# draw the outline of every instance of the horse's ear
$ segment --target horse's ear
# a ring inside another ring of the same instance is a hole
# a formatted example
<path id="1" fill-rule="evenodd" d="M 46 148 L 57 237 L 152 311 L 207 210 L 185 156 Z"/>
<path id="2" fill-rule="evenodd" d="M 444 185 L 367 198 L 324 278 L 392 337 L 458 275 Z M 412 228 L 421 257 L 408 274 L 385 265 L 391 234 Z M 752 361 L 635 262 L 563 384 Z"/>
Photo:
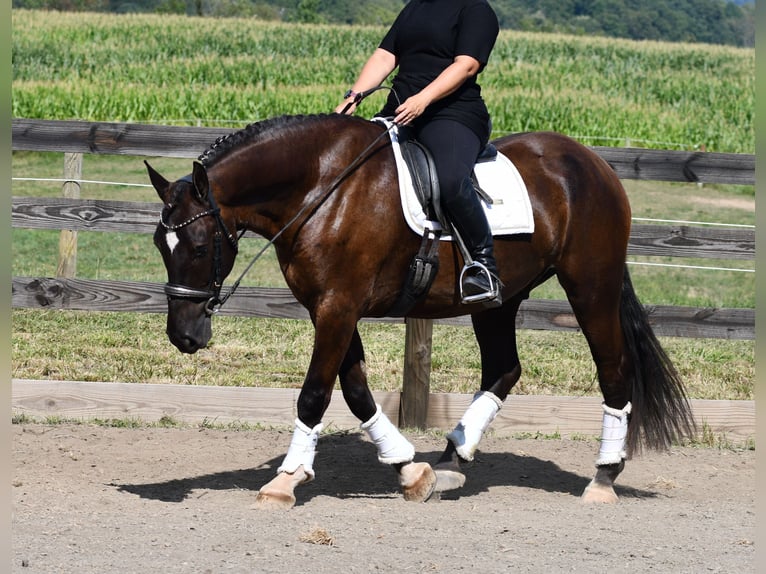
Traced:
<path id="1" fill-rule="evenodd" d="M 200 162 L 194 162 L 193 167 L 192 181 L 196 192 L 201 201 L 207 201 L 209 190 L 209 182 L 206 170 L 205 169 Z"/>
<path id="2" fill-rule="evenodd" d="M 158 194 L 161 200 L 165 203 L 167 203 L 166 196 L 170 183 L 150 165 L 148 161 L 144 160 L 151 182 Z"/>

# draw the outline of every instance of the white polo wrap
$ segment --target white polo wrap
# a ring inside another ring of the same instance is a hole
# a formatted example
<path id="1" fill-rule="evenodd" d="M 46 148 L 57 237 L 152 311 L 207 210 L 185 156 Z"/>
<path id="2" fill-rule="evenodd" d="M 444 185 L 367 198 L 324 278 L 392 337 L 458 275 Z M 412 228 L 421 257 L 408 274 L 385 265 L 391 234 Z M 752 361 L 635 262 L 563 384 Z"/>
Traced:
<path id="1" fill-rule="evenodd" d="M 379 462 L 387 464 L 395 464 L 413 461 L 415 453 L 415 448 L 399 431 L 381 409 L 380 405 L 376 404 L 377 409 L 372 418 L 360 425 L 361 429 L 365 431 L 377 448 Z"/>
<path id="2" fill-rule="evenodd" d="M 627 435 L 629 415 L 631 411 L 632 406 L 630 402 L 621 410 L 611 408 L 602 402 L 603 412 L 602 434 L 598 458 L 596 462 L 596 466 L 615 464 L 621 462 L 627 455 L 625 448 L 625 440 Z"/>
<path id="3" fill-rule="evenodd" d="M 321 422 L 311 429 L 296 418 L 294 432 L 288 452 L 281 465 L 277 470 L 277 473 L 285 472 L 289 473 L 293 473 L 302 465 L 310 480 L 314 478 L 313 462 L 316 454 L 316 447 L 320 433 L 323 427 Z"/>
<path id="4" fill-rule="evenodd" d="M 473 460 L 475 451 L 485 431 L 494 419 L 502 405 L 502 401 L 490 391 L 480 391 L 474 395 L 474 399 L 453 431 L 447 434 L 447 438 L 452 442 L 461 458 L 469 461 Z"/>

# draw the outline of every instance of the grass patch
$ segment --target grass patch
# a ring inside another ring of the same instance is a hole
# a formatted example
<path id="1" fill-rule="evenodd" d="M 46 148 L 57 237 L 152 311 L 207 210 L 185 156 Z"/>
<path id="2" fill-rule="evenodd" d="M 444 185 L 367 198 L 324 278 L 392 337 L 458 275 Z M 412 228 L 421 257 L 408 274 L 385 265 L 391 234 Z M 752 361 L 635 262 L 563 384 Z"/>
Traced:
<path id="1" fill-rule="evenodd" d="M 12 315 L 12 375 L 18 378 L 300 388 L 308 365 L 314 334 L 308 321 L 215 317 L 212 346 L 194 355 L 182 355 L 166 340 L 164 315 L 14 309 Z M 595 371 L 586 342 L 580 334 L 521 330 L 517 340 L 524 373 L 514 393 L 588 396 L 600 394 Z M 691 398 L 752 400 L 754 375 L 754 342 L 666 338 L 662 341 L 688 387 Z M 630 266 L 638 297 L 647 304 L 709 307 L 755 307 L 755 274 Z M 696 186 L 628 181 L 634 215 L 667 217 L 754 224 L 754 198 L 738 186 Z M 80 232 L 79 236 L 78 277 L 163 282 L 166 274 L 148 234 Z M 480 358 L 471 328 L 434 326 L 431 391 L 473 393 L 479 382 Z M 401 389 L 405 326 L 401 324 L 360 323 L 360 331 L 365 345 L 371 388 L 392 392 Z M 13 274 L 17 276 L 54 276 L 59 232 L 13 229 Z M 269 250 L 244 280 L 246 286 L 285 287 L 273 250 Z M 117 179 L 124 170 L 136 182 L 145 177 L 141 163 L 134 158 L 109 158 L 109 162 L 94 162 L 95 178 Z M 14 170 L 24 175 L 48 165 L 46 175 L 61 169 L 59 155 L 26 153 L 14 154 Z M 237 276 L 264 240 L 245 239 L 232 276 Z M 562 300 L 566 295 L 554 279 L 534 291 L 533 297 Z M 129 190 L 131 200 L 151 201 L 154 191 Z M 100 187 L 86 192 L 95 198 L 113 197 L 113 190 Z M 714 261 L 710 264 L 753 268 L 752 261 Z M 18 194 L 41 192 L 24 188 Z M 176 165 L 173 174 L 186 173 Z"/>
<path id="2" fill-rule="evenodd" d="M 562 436 L 558 430 L 555 431 L 550 433 L 544 433 L 539 431 L 533 432 L 526 432 L 514 433 L 513 438 L 524 440 L 561 440 Z"/>
<path id="3" fill-rule="evenodd" d="M 745 440 L 731 440 L 725 432 L 719 433 L 715 432 L 704 420 L 699 435 L 684 442 L 685 446 L 694 446 L 702 448 L 714 448 L 720 450 L 731 450 L 735 451 L 742 450 L 746 450 L 755 451 L 755 437 L 750 437 Z"/>
<path id="4" fill-rule="evenodd" d="M 147 314 L 25 310 L 13 310 L 12 353 L 12 377 L 33 379 L 298 388 L 302 385 L 313 345 L 313 327 L 306 320 L 215 317 L 212 346 L 193 355 L 180 354 L 167 340 L 164 331 L 165 316 Z M 517 335 L 523 374 L 513 393 L 534 395 L 598 396 L 600 392 L 587 344 L 580 333 L 522 330 Z M 686 383 L 690 398 L 753 400 L 754 342 L 707 339 L 662 338 L 662 342 Z M 432 392 L 474 393 L 481 376 L 478 349 L 471 328 L 434 325 L 431 385 Z M 404 324 L 362 323 L 359 330 L 365 344 L 370 387 L 376 391 L 400 391 L 403 376 Z"/>
<path id="5" fill-rule="evenodd" d="M 13 413 L 12 424 L 17 425 L 39 424 L 48 426 L 69 425 L 88 425 L 105 428 L 137 429 L 170 428 L 176 429 L 195 428 L 214 431 L 247 432 L 268 430 L 291 431 L 290 426 L 268 425 L 238 421 L 219 423 L 207 418 L 198 423 L 186 423 L 165 415 L 156 421 L 146 421 L 135 417 L 102 419 L 96 418 L 86 420 L 55 415 L 42 417 L 36 417 L 21 413 Z M 725 433 L 716 433 L 704 421 L 702 428 L 698 436 L 685 440 L 680 446 L 737 451 L 756 451 L 755 438 L 749 438 L 743 441 L 730 439 Z M 519 440 L 564 440 L 560 432 L 557 430 L 552 432 L 521 432 L 512 434 L 509 438 Z M 440 429 L 422 429 L 406 428 L 401 430 L 405 434 L 427 435 L 433 438 L 444 438 L 447 432 Z M 573 433 L 566 440 L 585 442 L 599 442 L 599 436 Z M 322 430 L 322 436 L 344 434 L 360 431 L 338 430 L 329 427 Z"/>
<path id="6" fill-rule="evenodd" d="M 134 417 L 118 418 L 101 418 L 97 417 L 86 419 L 54 415 L 42 417 L 31 416 L 24 413 L 13 413 L 12 418 L 12 424 L 22 425 L 29 424 L 38 424 L 51 426 L 64 425 L 90 425 L 105 428 L 137 429 L 144 428 L 169 428 L 182 429 L 186 428 L 222 431 L 239 431 L 243 432 L 268 430 L 291 431 L 292 427 L 285 425 L 266 425 L 259 423 L 249 423 L 241 421 L 234 421 L 226 423 L 218 423 L 207 418 L 198 423 L 188 423 L 169 416 L 164 416 L 154 422 Z M 334 434 L 332 428 L 323 430 L 323 434 Z"/>

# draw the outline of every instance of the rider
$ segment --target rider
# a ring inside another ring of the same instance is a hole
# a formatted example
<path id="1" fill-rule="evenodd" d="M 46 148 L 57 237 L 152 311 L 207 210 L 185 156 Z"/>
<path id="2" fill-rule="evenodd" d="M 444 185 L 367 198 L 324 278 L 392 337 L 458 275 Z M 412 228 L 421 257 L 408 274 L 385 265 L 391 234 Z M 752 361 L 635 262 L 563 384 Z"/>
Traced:
<path id="1" fill-rule="evenodd" d="M 370 56 L 353 85 L 335 111 L 353 113 L 359 101 L 358 93 L 379 86 L 398 65 L 387 102 L 378 116 L 393 117 L 394 124 L 412 127 L 416 139 L 428 148 L 434 160 L 440 184 L 442 206 L 462 239 L 475 263 L 464 270 L 462 288 L 464 298 L 472 302 L 483 301 L 487 307 L 502 304 L 492 234 L 479 199 L 473 188 L 470 176 L 477 157 L 488 141 L 490 133 L 490 118 L 475 77 L 485 68 L 499 31 L 497 17 L 486 0 L 411 0 L 404 7 L 376 50 Z"/>

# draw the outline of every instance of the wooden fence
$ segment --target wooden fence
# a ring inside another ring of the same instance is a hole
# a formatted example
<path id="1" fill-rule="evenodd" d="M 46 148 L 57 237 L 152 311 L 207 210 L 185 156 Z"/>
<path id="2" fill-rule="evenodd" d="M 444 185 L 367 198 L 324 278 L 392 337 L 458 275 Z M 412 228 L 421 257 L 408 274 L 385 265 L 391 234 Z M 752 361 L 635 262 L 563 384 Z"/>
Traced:
<path id="1" fill-rule="evenodd" d="M 161 284 L 121 281 L 101 281 L 66 277 L 66 253 L 77 249 L 65 233 L 81 230 L 153 233 L 161 207 L 159 203 L 148 203 L 81 199 L 65 190 L 62 198 L 13 198 L 12 226 L 25 228 L 62 230 L 61 248 L 63 254 L 58 278 L 16 277 L 12 279 L 12 307 L 107 311 L 166 312 L 166 299 Z M 77 154 L 112 154 L 138 156 L 194 158 L 214 140 L 232 129 L 14 119 L 12 127 L 12 150 L 64 152 L 73 162 L 64 178 L 80 180 Z M 634 179 L 755 185 L 755 155 L 595 147 L 595 151 L 607 160 L 621 179 Z M 733 228 L 718 229 L 678 225 L 633 225 L 628 254 L 641 255 L 753 260 L 755 251 L 755 233 L 753 229 Z M 647 306 L 656 334 L 666 336 L 754 339 L 755 309 L 719 309 L 670 306 Z M 425 426 L 429 421 L 429 391 L 431 320 L 407 320 L 404 377 L 398 415 L 401 426 Z M 241 287 L 221 311 L 222 315 L 307 319 L 306 310 L 296 302 L 288 290 Z M 519 328 L 562 330 L 578 330 L 577 323 L 566 301 L 528 300 L 521 307 L 517 322 Z M 467 316 L 437 321 L 445 324 L 470 325 Z M 385 318 L 378 321 L 403 321 Z"/>

